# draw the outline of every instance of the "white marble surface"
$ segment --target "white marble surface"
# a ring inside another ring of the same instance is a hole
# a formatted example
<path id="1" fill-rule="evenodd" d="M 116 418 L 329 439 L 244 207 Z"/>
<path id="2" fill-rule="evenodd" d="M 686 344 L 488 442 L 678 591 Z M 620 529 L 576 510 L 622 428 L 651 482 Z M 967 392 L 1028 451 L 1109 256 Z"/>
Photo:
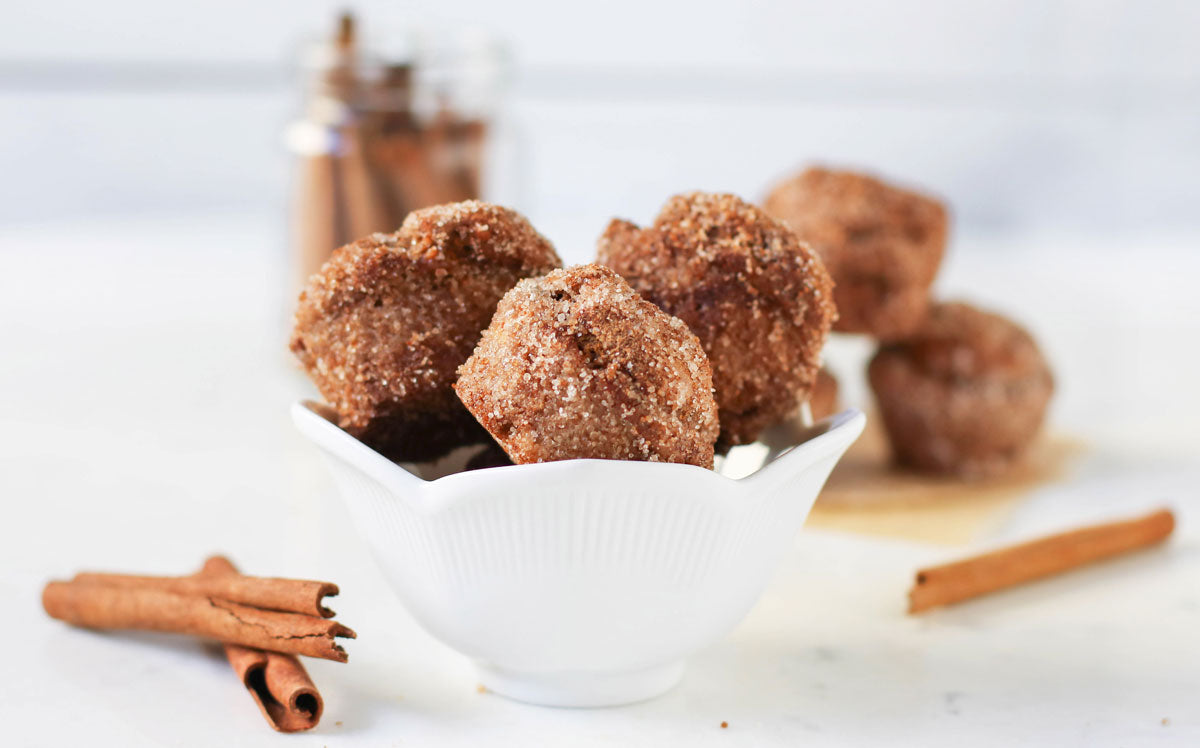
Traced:
<path id="1" fill-rule="evenodd" d="M 0 679 L 0 732 L 6 745 L 488 745 L 1099 745 L 1200 745 L 1200 523 L 1197 394 L 1200 301 L 1188 289 L 1200 266 L 1195 242 L 1167 239 L 971 243 L 952 254 L 941 287 L 999 303 L 1033 325 L 1057 364 L 1061 389 L 1054 415 L 1056 426 L 1087 437 L 1092 448 L 1067 484 L 1039 491 L 1012 514 L 999 537 L 979 538 L 976 546 L 1166 503 L 1179 509 L 1180 529 L 1167 547 L 916 619 L 903 613 L 904 593 L 916 566 L 970 551 L 804 531 L 764 598 L 734 634 L 694 658 L 682 686 L 662 698 L 627 708 L 581 711 L 528 707 L 478 692 L 467 662 L 414 627 L 360 548 L 313 449 L 291 431 L 286 405 L 307 387 L 282 353 L 284 322 L 275 282 L 280 251 L 271 223 L 216 216 L 211 219 L 0 228 L 0 491 L 5 511 L 0 526 L 0 635 L 8 644 Z M 316 661 L 309 666 L 326 700 L 326 717 L 314 733 L 285 738 L 271 734 L 216 652 L 186 639 L 77 631 L 44 617 L 37 598 L 45 580 L 89 568 L 182 574 L 219 549 L 250 572 L 333 579 L 342 585 L 339 617 L 358 631 L 348 666 Z M 841 340 L 833 353 L 852 360 L 858 346 Z"/>

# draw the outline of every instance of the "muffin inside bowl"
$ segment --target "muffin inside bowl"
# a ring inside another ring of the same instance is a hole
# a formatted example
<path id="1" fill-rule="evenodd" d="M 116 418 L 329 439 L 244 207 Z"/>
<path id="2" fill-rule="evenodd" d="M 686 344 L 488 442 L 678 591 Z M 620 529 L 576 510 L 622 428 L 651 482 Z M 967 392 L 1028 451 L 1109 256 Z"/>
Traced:
<path id="1" fill-rule="evenodd" d="M 810 427 L 783 423 L 768 439 L 733 450 L 715 470 L 685 464 L 619 460 L 573 459 L 461 472 L 448 462 L 397 465 L 332 423 L 313 403 L 296 403 L 292 416 L 299 430 L 322 450 L 357 528 L 392 587 L 414 617 L 429 633 L 474 661 L 483 686 L 521 701 L 558 706 L 605 706 L 644 700 L 670 689 L 682 676 L 685 657 L 722 637 L 748 613 L 786 553 L 835 463 L 861 432 L 866 418 L 849 410 Z M 740 478 L 722 474 L 724 467 L 737 468 Z"/>
<path id="2" fill-rule="evenodd" d="M 818 256 L 781 224 L 735 196 L 689 193 L 670 200 L 654 226 L 606 234 L 599 254 L 609 262 L 557 269 L 557 254 L 521 216 L 497 206 L 459 204 L 417 211 L 395 235 L 379 235 L 342 248 L 312 280 L 298 311 L 293 349 L 331 408 L 305 402 L 293 407 L 295 424 L 324 452 L 358 529 L 401 600 L 427 631 L 474 661 L 484 686 L 517 699 L 560 706 L 599 706 L 648 699 L 679 681 L 685 658 L 734 627 L 755 602 L 840 456 L 863 429 L 863 415 L 851 410 L 812 426 L 798 416 L 813 402 L 821 347 L 835 316 L 829 278 Z M 697 263 L 672 263 L 679 253 L 696 255 Z"/>

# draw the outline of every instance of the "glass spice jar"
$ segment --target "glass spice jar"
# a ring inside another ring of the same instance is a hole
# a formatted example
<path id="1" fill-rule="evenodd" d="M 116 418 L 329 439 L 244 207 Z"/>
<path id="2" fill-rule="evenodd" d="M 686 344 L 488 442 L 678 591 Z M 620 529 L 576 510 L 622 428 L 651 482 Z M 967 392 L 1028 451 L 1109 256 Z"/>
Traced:
<path id="1" fill-rule="evenodd" d="M 334 39 L 311 46 L 303 58 L 304 102 L 302 117 L 287 127 L 284 140 L 295 158 L 291 229 L 293 289 L 297 291 L 337 247 L 370 234 L 395 231 L 409 212 L 425 206 L 476 198 L 512 203 L 517 183 L 514 137 L 502 118 L 510 65 L 501 44 L 484 33 L 468 30 L 437 34 L 416 32 L 388 35 L 389 45 L 364 43 L 352 17 L 343 16 Z"/>

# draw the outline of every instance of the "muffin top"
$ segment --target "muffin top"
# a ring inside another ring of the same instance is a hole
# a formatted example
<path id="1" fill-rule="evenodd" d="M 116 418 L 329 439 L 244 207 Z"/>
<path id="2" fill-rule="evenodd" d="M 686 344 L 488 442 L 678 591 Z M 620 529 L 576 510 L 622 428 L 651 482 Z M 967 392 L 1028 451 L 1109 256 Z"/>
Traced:
<path id="1" fill-rule="evenodd" d="M 697 339 L 682 322 L 642 299 L 617 273 L 600 265 L 584 265 L 521 281 L 501 301 L 475 352 L 460 369 L 455 389 L 465 405 L 517 463 L 589 457 L 593 458 L 681 462 L 711 467 L 718 428 L 710 365 Z"/>
<path id="2" fill-rule="evenodd" d="M 301 294 L 290 345 L 327 402 L 337 410 L 341 427 L 364 430 L 376 417 L 401 415 L 415 411 L 453 410 L 461 408 L 451 389 L 457 367 L 469 356 L 501 297 L 521 278 L 544 273 L 561 265 L 552 245 L 516 212 L 475 200 L 427 208 L 410 214 L 396 233 L 377 233 L 337 249 Z"/>
<path id="3" fill-rule="evenodd" d="M 712 364 L 721 424 L 721 448 L 754 441 L 762 429 L 794 413 L 813 387 L 825 338 L 836 315 L 831 278 L 815 252 L 782 223 L 734 195 L 693 192 L 670 197 L 651 226 L 642 229 L 625 220 L 613 220 L 598 242 L 598 260 L 619 272 L 643 297 L 683 320 L 698 337 Z"/>
<path id="4" fill-rule="evenodd" d="M 930 283 L 935 275 L 945 248 L 948 217 L 944 205 L 934 198 L 895 186 L 870 175 L 811 166 L 800 174 L 777 185 L 764 201 L 764 209 L 771 215 L 788 223 L 803 241 L 811 243 L 821 255 L 836 281 L 847 275 L 879 275 L 897 283 Z"/>
<path id="5" fill-rule="evenodd" d="M 999 377 L 1018 379 L 1049 374 L 1047 364 L 1035 341 L 1025 329 L 1004 317 L 961 302 L 948 302 L 933 305 L 922 325 L 906 340 L 885 345 L 881 350 L 905 356 L 926 376 L 948 380 Z"/>

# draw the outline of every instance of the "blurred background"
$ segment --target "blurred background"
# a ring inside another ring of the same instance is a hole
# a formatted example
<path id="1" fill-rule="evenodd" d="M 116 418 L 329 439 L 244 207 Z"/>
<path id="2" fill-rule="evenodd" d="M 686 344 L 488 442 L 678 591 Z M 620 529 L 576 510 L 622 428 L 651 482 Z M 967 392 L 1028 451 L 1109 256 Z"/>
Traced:
<path id="1" fill-rule="evenodd" d="M 520 188 L 513 202 L 558 241 L 567 256 L 585 257 L 603 221 L 615 213 L 642 218 L 672 192 L 687 188 L 724 189 L 759 198 L 770 182 L 808 160 L 865 166 L 951 198 L 961 231 L 1060 231 L 1086 235 L 1194 229 L 1200 221 L 1195 199 L 1200 190 L 1200 4 L 1166 0 L 954 0 L 815 2 L 662 3 L 622 0 L 593 5 L 459 0 L 439 3 L 363 2 L 352 4 L 368 36 L 392 44 L 413 25 L 440 31 L 468 26 L 485 30 L 507 44 L 512 64 L 506 112 L 519 140 Z M 237 214 L 281 225 L 290 164 L 281 133 L 301 109 L 299 64 L 304 40 L 330 33 L 342 4 L 313 0 L 238 2 L 219 0 L 186 8 L 141 0 L 50 0 L 11 7 L 0 34 L 0 222 L 11 224 L 87 216 Z"/>
<path id="2" fill-rule="evenodd" d="M 132 331 L 152 324 L 154 341 L 187 324 L 196 350 L 230 349 L 231 335 L 258 335 L 247 361 L 281 361 L 298 270 L 298 222 L 323 215 L 310 193 L 323 153 L 352 141 L 339 123 L 336 35 L 341 11 L 357 17 L 354 46 L 386 108 L 405 96 L 425 124 L 413 125 L 405 105 L 371 126 L 449 143 L 485 132 L 489 155 L 454 184 L 523 211 L 571 263 L 590 260 L 596 237 L 611 216 L 648 221 L 669 194 L 690 189 L 731 191 L 759 201 L 774 182 L 813 162 L 864 169 L 943 197 L 955 220 L 937 294 L 969 297 L 1030 325 L 1049 353 L 1061 380 L 1053 420 L 1142 449 L 1193 452 L 1200 436 L 1195 383 L 1200 366 L 1183 341 L 1196 335 L 1200 306 L 1190 289 L 1200 263 L 1200 3 L 1163 0 L 976 0 L 690 3 L 615 0 L 599 5 L 469 0 L 435 3 L 218 0 L 186 8 L 140 0 L 47 0 L 11 7 L 0 30 L 0 247 L 10 272 L 2 279 L 11 390 L 74 375 L 73 365 L 122 376 L 158 366 Z M 93 378 L 33 401 L 26 419 L 76 419 L 83 402 L 115 391 Z M 217 393 L 241 385 L 229 361 L 211 357 L 178 364 L 193 392 Z M 466 145 L 418 151 L 403 137 L 384 142 L 385 159 L 460 158 Z M 47 340 L 78 350 L 83 337 L 99 348 L 77 364 L 53 359 Z M 379 221 L 392 228 L 407 209 L 435 199 L 408 195 Z M 833 341 L 856 357 L 870 353 L 867 341 Z M 316 235 L 318 255 L 343 240 Z M 866 399 L 850 376 L 850 403 Z M 342 203 L 361 207 L 370 201 L 341 195 Z M 424 54 L 417 69 L 395 66 Z"/>

